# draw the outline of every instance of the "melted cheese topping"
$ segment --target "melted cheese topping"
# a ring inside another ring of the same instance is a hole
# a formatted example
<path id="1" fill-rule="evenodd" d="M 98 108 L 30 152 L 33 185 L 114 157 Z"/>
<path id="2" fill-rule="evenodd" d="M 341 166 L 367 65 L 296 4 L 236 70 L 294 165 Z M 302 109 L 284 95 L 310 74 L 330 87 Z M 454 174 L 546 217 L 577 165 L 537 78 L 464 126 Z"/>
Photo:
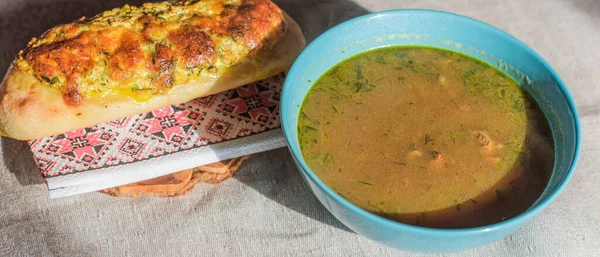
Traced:
<path id="1" fill-rule="evenodd" d="M 33 75 L 44 84 L 62 91 L 66 103 L 72 106 L 82 105 L 86 98 L 118 94 L 130 96 L 137 101 L 146 101 L 154 95 L 167 93 L 173 86 L 206 76 L 218 76 L 224 69 L 240 62 L 260 48 L 269 47 L 286 31 L 281 10 L 269 0 L 189 0 L 176 2 L 146 3 L 141 8 L 127 5 L 100 14 L 90 19 L 84 18 L 69 24 L 58 26 L 47 31 L 39 38 L 32 39 L 25 50 L 21 51 L 16 61 L 17 68 Z"/>

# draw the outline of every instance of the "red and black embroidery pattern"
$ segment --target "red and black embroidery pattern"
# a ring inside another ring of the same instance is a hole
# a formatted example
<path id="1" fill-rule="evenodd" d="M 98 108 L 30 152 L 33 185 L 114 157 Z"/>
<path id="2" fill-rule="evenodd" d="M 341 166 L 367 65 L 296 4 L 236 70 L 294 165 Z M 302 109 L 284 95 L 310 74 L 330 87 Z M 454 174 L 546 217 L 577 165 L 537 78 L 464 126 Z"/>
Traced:
<path id="1" fill-rule="evenodd" d="M 44 177 L 50 177 L 139 161 L 163 155 L 257 134 L 280 127 L 279 116 L 279 97 L 285 74 L 280 74 L 267 79 L 222 93 L 196 99 L 184 104 L 169 106 L 158 110 L 113 121 L 91 127 L 53 136 L 29 141 L 30 147 L 40 171 Z"/>

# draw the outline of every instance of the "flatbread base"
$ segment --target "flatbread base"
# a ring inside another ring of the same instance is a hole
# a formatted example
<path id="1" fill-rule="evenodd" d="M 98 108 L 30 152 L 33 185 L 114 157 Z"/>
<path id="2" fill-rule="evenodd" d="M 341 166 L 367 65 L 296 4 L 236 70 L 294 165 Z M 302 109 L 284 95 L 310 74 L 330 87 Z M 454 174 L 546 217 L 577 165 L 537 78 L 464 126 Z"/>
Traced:
<path id="1" fill-rule="evenodd" d="M 0 85 L 0 135 L 22 140 L 29 140 L 58 134 L 87 127 L 162 108 L 166 106 L 183 103 L 201 97 L 225 91 L 268 78 L 282 72 L 287 72 L 306 44 L 302 31 L 296 22 L 284 13 L 288 30 L 275 44 L 272 48 L 266 48 L 258 52 L 250 58 L 222 71 L 217 75 L 208 75 L 184 84 L 174 86 L 166 95 L 157 95 L 147 101 L 139 103 L 127 95 L 111 95 L 86 99 L 82 105 L 75 107 L 66 105 L 61 91 L 47 86 L 38 81 L 33 75 L 19 70 L 12 66 Z"/>

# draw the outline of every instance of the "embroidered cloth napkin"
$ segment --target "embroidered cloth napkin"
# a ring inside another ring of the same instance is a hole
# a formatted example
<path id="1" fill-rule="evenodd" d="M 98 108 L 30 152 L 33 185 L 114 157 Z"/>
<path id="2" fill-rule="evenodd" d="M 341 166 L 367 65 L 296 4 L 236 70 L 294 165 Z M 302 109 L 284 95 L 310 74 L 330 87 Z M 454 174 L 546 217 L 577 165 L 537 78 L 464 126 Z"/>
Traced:
<path id="1" fill-rule="evenodd" d="M 284 147 L 285 143 L 280 127 L 279 112 L 279 99 L 284 77 L 282 73 L 267 79 L 217 94 L 199 98 L 183 104 L 170 106 L 157 110 L 61 134 L 29 141 L 30 148 L 40 172 L 46 181 L 51 198 L 62 197 L 99 190 L 148 179 L 223 160 L 277 148 Z"/>

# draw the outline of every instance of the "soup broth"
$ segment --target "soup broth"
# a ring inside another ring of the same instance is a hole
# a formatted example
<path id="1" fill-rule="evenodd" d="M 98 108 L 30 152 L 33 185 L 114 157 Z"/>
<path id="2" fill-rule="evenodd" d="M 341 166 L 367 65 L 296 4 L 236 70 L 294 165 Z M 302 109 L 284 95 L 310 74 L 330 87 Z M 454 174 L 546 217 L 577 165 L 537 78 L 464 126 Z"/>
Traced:
<path id="1" fill-rule="evenodd" d="M 554 150 L 548 122 L 541 111 L 516 82 L 490 65 L 454 52 L 422 47 L 388 47 L 362 53 L 336 65 L 315 82 L 302 104 L 298 122 L 298 134 L 303 158 L 321 180 L 340 195 L 361 208 L 384 217 L 413 225 L 441 228 L 464 228 L 492 224 L 522 213 L 534 203 L 545 188 L 554 165 Z"/>

